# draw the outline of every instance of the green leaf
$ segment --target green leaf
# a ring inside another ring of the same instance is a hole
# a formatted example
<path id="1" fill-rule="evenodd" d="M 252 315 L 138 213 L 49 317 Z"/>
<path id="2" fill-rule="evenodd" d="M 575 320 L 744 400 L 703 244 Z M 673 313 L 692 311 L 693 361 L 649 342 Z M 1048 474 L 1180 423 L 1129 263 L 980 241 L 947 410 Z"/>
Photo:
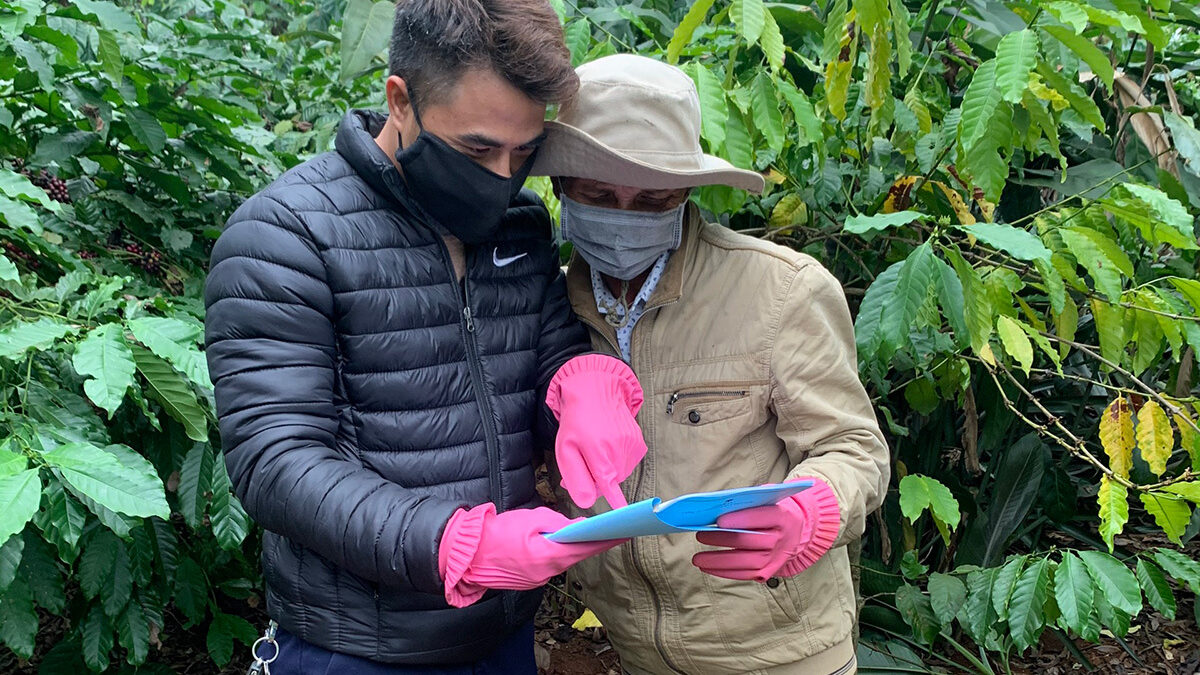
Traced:
<path id="1" fill-rule="evenodd" d="M 1049 261 L 1051 257 L 1051 252 L 1037 235 L 1023 229 L 1004 224 L 981 223 L 957 227 L 967 232 L 989 246 L 1021 260 L 1030 261 L 1042 260 Z"/>
<path id="2" fill-rule="evenodd" d="M 119 620 L 120 614 L 131 602 L 130 597 L 133 590 L 133 576 L 130 557 L 126 546 L 119 541 L 115 548 L 115 555 L 111 575 L 100 587 L 100 596 L 105 613 L 115 621 Z"/>
<path id="3" fill-rule="evenodd" d="M 6 169 L 0 169 L 0 192 L 14 199 L 32 201 L 50 210 L 59 210 L 59 204 L 53 201 L 43 189 L 34 185 L 26 176 Z"/>
<path id="4" fill-rule="evenodd" d="M 24 545 L 24 538 L 20 535 L 12 535 L 0 547 L 0 595 L 4 592 L 15 579 L 21 562 Z"/>
<path id="5" fill-rule="evenodd" d="M 725 128 L 725 146 L 727 157 L 734 166 L 745 169 L 752 169 L 754 165 L 754 151 L 751 137 L 740 112 L 734 106 L 729 108 L 729 112 Z"/>
<path id="6" fill-rule="evenodd" d="M 930 242 L 926 242 L 913 251 L 906 260 L 900 272 L 891 302 L 884 307 L 880 327 L 883 340 L 895 349 L 907 343 L 917 317 L 928 296 L 936 274 L 935 259 Z"/>
<path id="7" fill-rule="evenodd" d="M 998 63 L 994 60 L 989 60 L 978 67 L 964 95 L 959 126 L 959 141 L 962 148 L 968 150 L 974 148 L 985 136 L 1004 100 L 1004 93 L 998 84 L 996 70 Z"/>
<path id="8" fill-rule="evenodd" d="M 1010 559 L 999 571 L 996 575 L 992 591 L 992 597 L 993 607 L 999 620 L 1008 621 L 1008 610 L 1013 588 L 1017 581 L 1024 566 L 1026 560 L 1025 556 L 1019 556 Z"/>
<path id="9" fill-rule="evenodd" d="M 989 468 L 994 471 L 994 489 L 989 499 L 986 517 L 987 522 L 980 558 L 971 561 L 989 567 L 999 564 L 1008 548 L 1007 544 L 1010 537 L 1025 522 L 1031 507 L 1037 499 L 1045 471 L 1045 448 L 1036 434 L 1032 433 L 1022 437 L 1005 450 L 997 465 L 995 461 Z"/>
<path id="10" fill-rule="evenodd" d="M 392 32 L 395 6 L 390 0 L 349 0 L 344 13 L 342 27 L 341 62 L 340 81 L 346 82 L 366 71 L 375 57 L 386 49 Z"/>
<path id="11" fill-rule="evenodd" d="M 122 545 L 120 540 L 108 530 L 96 529 L 88 539 L 79 560 L 77 579 L 86 598 L 91 599 L 98 596 L 112 573 L 118 549 Z"/>
<path id="12" fill-rule="evenodd" d="M 124 464 L 114 453 L 88 443 L 68 443 L 41 455 L 46 462 L 59 470 L 64 480 L 81 493 L 105 508 L 132 517 L 157 516 L 166 520 L 170 515 L 161 480 L 150 463 L 139 456 L 141 466 L 133 467 Z"/>
<path id="13" fill-rule="evenodd" d="M 953 529 L 958 526 L 961 516 L 958 504 L 949 489 L 935 479 L 923 475 L 909 474 L 900 481 L 900 504 L 903 515 L 911 522 L 915 522 L 927 507 L 935 519 L 939 519 Z"/>
<path id="14" fill-rule="evenodd" d="M 1001 314 L 997 319 L 997 331 L 1003 344 L 1005 351 L 1019 363 L 1023 371 L 1028 375 L 1033 362 L 1033 352 L 1031 343 L 1022 327 L 1021 323 Z"/>
<path id="15" fill-rule="evenodd" d="M 912 51 L 912 40 L 909 27 L 910 16 L 903 0 L 891 0 L 890 7 L 897 49 L 898 74 L 902 80 L 906 76 L 911 65 Z"/>
<path id="16" fill-rule="evenodd" d="M 1129 614 L 1113 606 L 1106 597 L 1102 589 L 1097 584 L 1094 588 L 1095 596 L 1095 605 L 1100 623 L 1117 637 L 1124 637 L 1128 632 L 1131 622 L 1131 618 Z"/>
<path id="17" fill-rule="evenodd" d="M 217 612 L 214 616 L 207 635 L 207 643 L 208 651 L 214 662 L 220 667 L 227 665 L 232 657 L 234 638 L 248 646 L 254 643 L 257 637 L 257 632 L 251 624 L 241 617 Z"/>
<path id="18" fill-rule="evenodd" d="M 16 578 L 0 598 L 0 640 L 5 644 L 18 656 L 25 659 L 32 658 L 39 621 L 29 586 L 23 578 Z"/>
<path id="19" fill-rule="evenodd" d="M 1122 563 L 1106 553 L 1091 550 L 1078 552 L 1096 584 L 1102 591 L 1104 596 L 1112 606 L 1131 616 L 1136 616 L 1141 609 L 1142 604 L 1140 591 L 1134 573 Z"/>
<path id="20" fill-rule="evenodd" d="M 677 63 L 682 50 L 691 43 L 692 37 L 695 31 L 704 21 L 715 0 L 698 0 L 693 3 L 676 28 L 667 47 L 667 62 L 673 64 Z"/>
<path id="21" fill-rule="evenodd" d="M 915 211 L 900 211 L 892 213 L 879 213 L 871 216 L 859 215 L 854 215 L 847 218 L 844 225 L 844 231 L 854 234 L 862 235 L 886 230 L 907 225 L 917 221 L 927 221 L 931 219 L 929 215 Z"/>
<path id="22" fill-rule="evenodd" d="M 1080 264 L 1087 269 L 1098 290 L 1105 294 L 1112 302 L 1119 302 L 1122 290 L 1121 275 L 1133 277 L 1133 265 L 1129 258 L 1116 242 L 1106 235 L 1086 227 L 1070 227 L 1059 230 L 1064 242 Z"/>
<path id="23" fill-rule="evenodd" d="M 691 77 L 696 85 L 701 105 L 701 128 L 702 136 L 707 142 L 710 149 L 715 150 L 724 144 L 726 137 L 725 126 L 729 113 L 722 83 L 712 71 L 699 61 L 691 61 L 682 67 Z"/>
<path id="24" fill-rule="evenodd" d="M 1028 86 L 1030 74 L 1036 62 L 1038 54 L 1038 39 L 1036 33 L 1028 29 L 1005 34 L 997 46 L 995 72 L 996 85 L 999 89 L 1001 97 L 1011 103 L 1020 102 L 1023 93 Z"/>
<path id="25" fill-rule="evenodd" d="M 1065 27 L 1045 24 L 1042 28 L 1065 46 L 1088 65 L 1093 73 L 1103 82 L 1110 92 L 1113 90 L 1114 70 L 1107 56 L 1091 41 Z"/>
<path id="26" fill-rule="evenodd" d="M 123 81 L 124 61 L 116 35 L 109 30 L 97 29 L 98 40 L 97 51 L 102 70 L 114 84 L 120 85 Z"/>
<path id="27" fill-rule="evenodd" d="M 55 545 L 62 560 L 69 564 L 74 562 L 78 553 L 77 545 L 86 522 L 87 514 L 85 508 L 69 494 L 60 481 L 55 478 L 48 481 L 43 493 L 44 505 L 34 518 L 34 521 L 42 531 L 46 540 Z"/>
<path id="28" fill-rule="evenodd" d="M 159 154 L 165 146 L 167 139 L 166 134 L 161 125 L 155 117 L 142 108 L 132 108 L 126 111 L 126 120 L 135 138 L 144 145 L 152 154 Z"/>
<path id="29" fill-rule="evenodd" d="M 1114 538 L 1123 531 L 1124 526 L 1128 520 L 1128 500 L 1127 489 L 1124 485 L 1111 480 L 1106 476 L 1102 476 L 1098 494 L 1099 506 L 1099 514 L 1101 521 L 1099 530 L 1102 537 L 1108 545 L 1110 552 L 1114 547 Z"/>
<path id="30" fill-rule="evenodd" d="M 729 15 L 739 30 L 744 39 L 749 43 L 756 43 L 762 34 L 766 23 L 766 10 L 763 0 L 733 0 L 729 10 Z"/>
<path id="31" fill-rule="evenodd" d="M 145 662 L 149 650 L 150 628 L 142 604 L 135 598 L 131 598 L 127 604 L 123 613 L 115 620 L 119 643 L 128 651 L 126 659 L 131 665 L 139 665 Z"/>
<path id="32" fill-rule="evenodd" d="M 203 569 L 191 557 L 184 557 L 180 562 L 173 580 L 174 588 L 173 596 L 176 605 L 188 620 L 189 625 L 196 625 L 201 623 L 207 615 L 208 605 L 208 591 L 209 585 Z"/>
<path id="33" fill-rule="evenodd" d="M 1014 136 L 1014 110 L 1012 105 L 1006 102 L 1001 102 L 991 116 L 987 125 L 973 144 L 960 146 L 959 165 L 962 173 L 974 187 L 981 189 L 987 199 L 998 202 L 1009 175 L 1010 169 L 1007 157 L 1011 152 Z"/>
<path id="34" fill-rule="evenodd" d="M 88 668 L 99 672 L 106 671 L 109 666 L 109 654 L 113 646 L 113 628 L 99 604 L 92 606 L 81 627 L 83 657 Z"/>
<path id="35" fill-rule="evenodd" d="M 30 165 L 43 166 L 56 162 L 60 164 L 84 154 L 85 150 L 102 139 L 98 133 L 83 131 L 74 131 L 64 134 L 45 135 L 39 141 L 34 155 L 29 161 Z"/>
<path id="36" fill-rule="evenodd" d="M 567 23 L 565 29 L 565 40 L 572 57 L 572 65 L 577 66 L 588 60 L 588 50 L 592 39 L 591 24 L 587 18 L 581 16 Z"/>
<path id="37" fill-rule="evenodd" d="M 6 257 L 0 254 L 0 282 L 5 281 L 11 281 L 15 282 L 19 281 L 19 272 L 15 265 Z"/>
<path id="38" fill-rule="evenodd" d="M 960 251 L 953 247 L 942 247 L 962 283 L 965 307 L 965 318 L 969 333 L 970 343 L 975 354 L 981 355 L 985 346 L 989 344 L 994 322 L 993 318 L 995 314 L 990 297 L 978 273 L 963 257 Z"/>
<path id="39" fill-rule="evenodd" d="M 1190 119 L 1182 117 L 1173 112 L 1167 111 L 1162 115 L 1171 133 L 1175 148 L 1184 162 L 1185 167 L 1194 175 L 1200 176 L 1200 132 L 1195 127 Z"/>
<path id="40" fill-rule="evenodd" d="M 993 607 L 992 593 L 999 569 L 994 568 L 972 570 L 967 577 L 968 595 L 959 615 L 960 623 L 973 640 L 980 644 L 984 643 L 987 635 L 995 623 L 996 616 Z"/>
<path id="41" fill-rule="evenodd" d="M 959 344 L 964 346 L 970 343 L 970 333 L 965 318 L 966 314 L 963 284 L 951 266 L 935 256 L 935 265 L 937 269 L 937 275 L 935 279 L 937 285 L 939 304 Z"/>
<path id="42" fill-rule="evenodd" d="M 175 318 L 144 317 L 129 321 L 128 326 L 136 339 L 158 356 L 166 360 L 188 376 L 189 380 L 203 388 L 212 387 L 205 355 L 194 345 L 202 336 L 202 328 L 200 324 L 186 322 Z"/>
<path id="43" fill-rule="evenodd" d="M 778 152 L 783 149 L 785 138 L 782 115 L 775 85 L 772 77 L 765 73 L 761 73 L 754 79 L 751 90 L 751 108 L 756 129 L 762 134 L 770 148 Z"/>
<path id="44" fill-rule="evenodd" d="M 33 349 L 44 351 L 60 339 L 75 332 L 74 328 L 58 319 L 40 318 L 36 322 L 15 324 L 0 333 L 0 357 L 7 358 L 15 361 L 23 358 L 26 351 Z"/>
<path id="45" fill-rule="evenodd" d="M 1019 652 L 1023 652 L 1037 642 L 1044 628 L 1045 620 L 1044 608 L 1047 599 L 1050 576 L 1049 562 L 1045 559 L 1040 559 L 1028 566 L 1021 574 L 1014 586 L 1008 608 L 1008 621 L 1013 641 Z"/>
<path id="46" fill-rule="evenodd" d="M 83 388 L 89 399 L 107 412 L 110 418 L 120 406 L 128 389 L 132 385 L 135 367 L 130 350 L 125 340 L 120 324 L 106 323 L 92 330 L 77 346 L 71 363 L 79 374 L 89 378 L 84 383 Z"/>
<path id="47" fill-rule="evenodd" d="M 250 518 L 232 492 L 232 485 L 228 476 L 223 454 L 219 454 L 212 466 L 211 486 L 213 494 L 210 515 L 214 535 L 219 545 L 226 550 L 239 550 L 250 529 Z"/>
<path id="48" fill-rule="evenodd" d="M 1160 548 L 1154 551 L 1153 556 L 1156 562 L 1169 574 L 1181 583 L 1186 584 L 1194 594 L 1200 595 L 1200 563 L 1177 551 Z"/>
<path id="49" fill-rule="evenodd" d="M 891 305 L 899 275 L 906 261 L 899 261 L 888 267 L 883 273 L 879 274 L 867 289 L 855 320 L 855 339 L 860 363 L 865 364 L 878 357 L 886 360 L 895 351 L 891 347 L 886 354 L 878 355 L 879 347 L 886 345 L 880 328 L 884 310 Z"/>
<path id="50" fill-rule="evenodd" d="M 917 587 L 904 583 L 896 592 L 896 608 L 904 619 L 912 628 L 917 641 L 923 644 L 931 644 L 936 638 L 940 631 L 940 627 L 929 597 L 920 591 Z"/>
<path id="51" fill-rule="evenodd" d="M 208 445 L 203 443 L 196 443 L 185 457 L 181 468 L 178 491 L 179 509 L 189 527 L 196 529 L 200 527 L 211 490 L 211 480 L 213 456 Z"/>
<path id="52" fill-rule="evenodd" d="M 1183 205 L 1156 188 L 1134 183 L 1127 183 L 1116 187 L 1110 195 L 1102 201 L 1105 209 L 1124 220 L 1138 227 L 1144 238 L 1153 245 L 1167 244 L 1179 249 L 1194 250 L 1200 248 L 1195 235 L 1194 220 Z"/>
<path id="53" fill-rule="evenodd" d="M 137 368 L 149 384 L 151 394 L 161 403 L 169 415 L 183 425 L 189 438 L 198 441 L 207 441 L 207 416 L 190 385 L 171 365 L 144 348 L 134 345 L 132 351 Z"/>
<path id="54" fill-rule="evenodd" d="M 929 579 L 928 588 L 932 610 L 942 626 L 949 626 L 964 605 L 967 593 L 967 586 L 956 576 L 934 572 Z"/>
<path id="55" fill-rule="evenodd" d="M 1172 620 L 1176 617 L 1177 607 L 1174 595 L 1169 583 L 1161 569 L 1148 560 L 1139 558 L 1137 563 L 1136 574 L 1141 588 L 1148 603 L 1168 620 Z"/>
<path id="56" fill-rule="evenodd" d="M 37 469 L 28 469 L 15 475 L 0 478 L 0 541 L 7 541 L 11 536 L 19 534 L 37 511 L 40 503 L 42 487 Z"/>
<path id="57" fill-rule="evenodd" d="M 1066 99 L 1070 104 L 1072 109 L 1086 121 L 1097 129 L 1103 131 L 1106 127 L 1103 115 L 1092 98 L 1079 90 L 1078 85 L 1074 84 L 1056 70 L 1047 62 L 1037 64 L 1037 71 L 1048 86 Z"/>
<path id="58" fill-rule="evenodd" d="M 795 124 L 794 131 L 803 132 L 793 141 L 802 146 L 821 142 L 824 137 L 822 122 L 818 117 L 812 102 L 787 79 L 781 78 L 776 83 L 779 90 L 791 108 Z"/>
<path id="59" fill-rule="evenodd" d="M 1061 564 L 1056 568 L 1054 575 L 1054 590 L 1056 602 L 1060 611 L 1060 624 L 1063 628 L 1071 630 L 1077 634 L 1082 635 L 1094 610 L 1094 596 L 1092 581 L 1080 559 L 1070 551 L 1064 551 Z"/>
<path id="60" fill-rule="evenodd" d="M 12 39 L 8 46 L 25 61 L 27 70 L 36 74 L 42 91 L 48 93 L 54 91 L 54 71 L 52 65 L 37 46 L 19 37 Z"/>
<path id="61" fill-rule="evenodd" d="M 141 33 L 141 29 L 134 16 L 111 1 L 103 0 L 73 0 L 72 4 L 80 10 L 85 16 L 90 15 L 95 17 L 97 25 L 122 32 L 136 35 Z"/>
<path id="62" fill-rule="evenodd" d="M 784 41 L 780 28 L 773 14 L 769 11 L 764 13 L 765 24 L 759 43 L 773 71 L 777 71 L 783 66 L 786 52 Z"/>
<path id="63" fill-rule="evenodd" d="M 1139 497 L 1147 511 L 1171 541 L 1180 546 L 1183 545 L 1181 538 L 1187 528 L 1193 512 L 1186 501 L 1175 496 L 1160 492 L 1141 493 Z"/>

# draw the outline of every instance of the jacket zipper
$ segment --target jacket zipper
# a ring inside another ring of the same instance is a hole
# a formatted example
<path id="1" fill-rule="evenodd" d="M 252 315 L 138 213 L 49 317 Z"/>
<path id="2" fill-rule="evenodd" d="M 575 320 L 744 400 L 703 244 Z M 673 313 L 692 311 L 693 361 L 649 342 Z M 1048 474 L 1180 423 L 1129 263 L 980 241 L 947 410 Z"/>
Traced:
<path id="1" fill-rule="evenodd" d="M 489 463 L 489 497 L 499 511 L 503 509 L 502 499 L 499 443 L 492 408 L 485 389 L 482 366 L 475 332 L 476 328 L 470 300 L 470 287 L 469 274 L 464 273 L 462 294 L 455 293 L 461 307 L 463 334 L 472 385 L 480 411 Z M 514 592 L 501 591 L 505 615 L 505 625 L 511 624 L 515 608 Z M 455 279 L 454 266 L 445 243 L 440 241 L 444 261 Z M 469 258 L 464 250 L 464 258 L 467 258 L 467 273 L 470 269 Z"/>
<path id="2" fill-rule="evenodd" d="M 640 577 L 648 590 L 654 608 L 652 630 L 656 650 L 663 661 L 673 674 L 683 675 L 684 671 L 675 664 L 667 653 L 663 636 L 663 628 L 664 624 L 662 602 L 657 591 L 639 557 L 639 552 L 646 544 L 639 538 L 635 538 L 630 541 L 630 556 L 634 569 Z M 635 480 L 633 496 L 636 500 L 640 492 L 645 473 L 645 463 L 641 462 Z"/>
<path id="3" fill-rule="evenodd" d="M 689 398 L 718 396 L 739 397 L 747 395 L 749 392 L 744 389 L 739 391 L 716 391 L 674 392 L 669 399 L 666 408 L 666 412 L 668 415 L 672 414 L 675 404 L 680 400 Z"/>

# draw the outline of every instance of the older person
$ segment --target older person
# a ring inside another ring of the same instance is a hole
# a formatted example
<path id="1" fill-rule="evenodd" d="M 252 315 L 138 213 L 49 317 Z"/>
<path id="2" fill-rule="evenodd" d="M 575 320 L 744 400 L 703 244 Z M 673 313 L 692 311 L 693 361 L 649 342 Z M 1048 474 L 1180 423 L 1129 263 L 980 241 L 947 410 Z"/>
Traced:
<path id="1" fill-rule="evenodd" d="M 782 673 L 812 675 L 853 672 L 856 668 L 851 635 L 857 612 L 846 545 L 862 536 L 866 515 L 881 504 L 888 478 L 888 453 L 868 397 L 858 378 L 851 318 L 839 282 L 812 257 L 705 222 L 688 198 L 691 187 L 718 184 L 759 192 L 763 178 L 703 153 L 699 144 L 700 110 L 694 83 L 680 69 L 643 57 L 617 54 L 578 67 L 582 88 L 547 127 L 548 137 L 532 173 L 551 176 L 562 201 L 562 236 L 575 245 L 567 276 L 570 304 L 590 330 L 593 348 L 629 362 L 646 391 L 638 418 L 649 450 L 645 457 L 609 452 L 584 453 L 586 472 L 573 461 L 557 468 L 573 514 L 587 514 L 599 486 L 586 485 L 589 476 L 618 473 L 629 501 L 809 478 L 814 486 L 775 505 L 728 514 L 720 525 L 755 531 L 748 534 L 707 533 L 646 537 L 576 565 L 567 575 L 605 626 L 629 673 Z M 573 398 L 552 385 L 549 393 L 551 408 Z"/>

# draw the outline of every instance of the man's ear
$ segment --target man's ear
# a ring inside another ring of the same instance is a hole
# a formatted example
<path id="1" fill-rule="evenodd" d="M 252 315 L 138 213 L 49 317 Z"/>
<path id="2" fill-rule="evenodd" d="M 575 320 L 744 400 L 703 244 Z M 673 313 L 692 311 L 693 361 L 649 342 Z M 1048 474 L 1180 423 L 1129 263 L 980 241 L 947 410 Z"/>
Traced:
<path id="1" fill-rule="evenodd" d="M 407 85 L 404 79 L 395 75 L 387 78 L 385 87 L 388 112 L 388 124 L 395 127 L 397 131 L 408 124 L 409 118 L 413 116 L 413 109 Z"/>

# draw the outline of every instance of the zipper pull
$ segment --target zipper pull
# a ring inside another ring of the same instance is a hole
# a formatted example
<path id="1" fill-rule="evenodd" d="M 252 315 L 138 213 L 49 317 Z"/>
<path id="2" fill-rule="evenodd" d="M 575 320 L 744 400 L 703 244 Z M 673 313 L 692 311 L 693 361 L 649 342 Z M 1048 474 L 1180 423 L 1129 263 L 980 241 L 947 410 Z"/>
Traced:
<path id="1" fill-rule="evenodd" d="M 674 392 L 671 396 L 666 407 L 666 412 L 669 416 L 673 411 L 674 406 L 680 397 L 679 392 Z"/>
<path id="2" fill-rule="evenodd" d="M 466 328 L 469 333 L 474 333 L 475 327 L 471 310 L 469 306 L 465 306 L 463 310 L 463 314 L 466 324 Z"/>

